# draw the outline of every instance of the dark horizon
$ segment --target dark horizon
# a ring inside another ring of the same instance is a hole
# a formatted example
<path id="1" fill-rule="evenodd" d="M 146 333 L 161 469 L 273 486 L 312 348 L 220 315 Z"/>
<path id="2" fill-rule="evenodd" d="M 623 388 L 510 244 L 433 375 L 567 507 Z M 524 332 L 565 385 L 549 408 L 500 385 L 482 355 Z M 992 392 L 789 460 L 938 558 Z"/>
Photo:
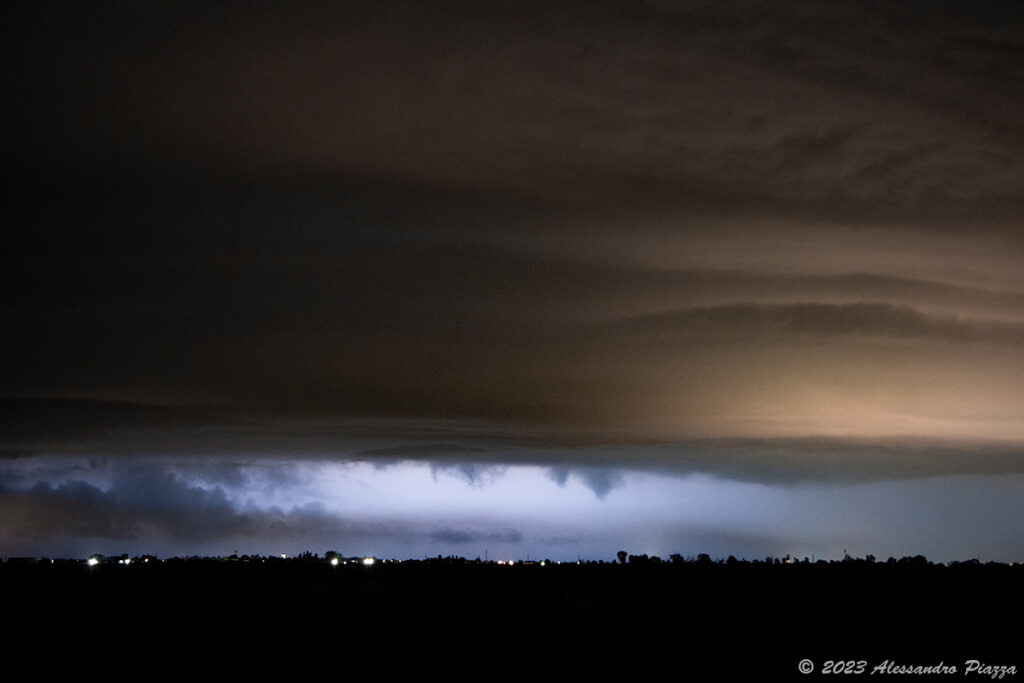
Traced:
<path id="1" fill-rule="evenodd" d="M 477 557 L 440 553 L 435 556 L 397 558 L 348 554 L 334 550 L 327 550 L 322 553 L 306 550 L 294 555 L 271 553 L 235 553 L 224 556 L 185 554 L 161 558 L 157 554 L 145 553 L 134 555 L 126 553 L 112 554 L 92 553 L 79 557 L 13 556 L 0 558 L 0 563 L 14 567 L 63 565 L 81 565 L 86 567 L 109 566 L 123 567 L 151 563 L 193 563 L 205 565 L 227 563 L 246 563 L 299 564 L 341 567 L 352 565 L 369 570 L 379 565 L 471 565 L 537 567 L 614 565 L 640 567 L 681 566 L 773 566 L 794 565 L 823 567 L 841 565 L 865 567 L 874 565 L 904 568 L 944 568 L 1022 566 L 1019 562 L 982 562 L 976 558 L 937 562 L 921 555 L 881 558 L 873 556 L 832 558 L 773 556 L 761 558 L 713 557 L 706 553 L 672 553 L 667 557 L 618 551 L 613 558 L 578 558 L 574 560 L 555 560 L 545 557 L 530 556 L 502 559 L 491 558 L 488 553 Z"/>
<path id="2" fill-rule="evenodd" d="M 61 657 L 26 659 L 26 673 L 49 675 L 95 670 L 153 671 L 157 661 L 163 676 L 215 677 L 253 675 L 323 676 L 326 667 L 349 673 L 381 674 L 446 665 L 448 679 L 477 679 L 484 670 L 490 679 L 656 677 L 676 668 L 692 676 L 734 680 L 804 678 L 810 674 L 975 674 L 992 680 L 1018 674 L 1019 628 L 1005 608 L 1021 599 L 1023 566 L 960 564 L 938 567 L 915 557 L 889 564 L 861 560 L 816 564 L 682 562 L 500 567 L 440 561 L 350 566 L 269 558 L 266 562 L 218 561 L 141 562 L 128 565 L 0 564 L 5 616 L 15 625 L 7 644 L 24 653 L 59 644 Z"/>

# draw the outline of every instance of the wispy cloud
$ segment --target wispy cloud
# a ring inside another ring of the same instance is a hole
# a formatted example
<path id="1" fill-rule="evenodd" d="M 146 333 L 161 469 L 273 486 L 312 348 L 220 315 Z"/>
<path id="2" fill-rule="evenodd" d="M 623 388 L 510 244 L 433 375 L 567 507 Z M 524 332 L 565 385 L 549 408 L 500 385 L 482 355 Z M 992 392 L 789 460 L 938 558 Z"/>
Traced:
<path id="1" fill-rule="evenodd" d="M 884 337 L 899 339 L 926 339 L 958 343 L 984 342 L 1017 346 L 1024 345 L 1024 323 L 993 320 L 973 320 L 951 315 L 925 313 L 907 306 L 896 306 L 884 303 L 801 303 L 768 305 L 758 304 L 736 304 L 686 309 L 625 319 L 614 323 L 613 327 L 646 338 L 660 339 L 667 335 L 683 338 L 738 339 L 747 342 L 753 337 L 764 339 L 784 336 L 841 337 L 854 335 Z"/>

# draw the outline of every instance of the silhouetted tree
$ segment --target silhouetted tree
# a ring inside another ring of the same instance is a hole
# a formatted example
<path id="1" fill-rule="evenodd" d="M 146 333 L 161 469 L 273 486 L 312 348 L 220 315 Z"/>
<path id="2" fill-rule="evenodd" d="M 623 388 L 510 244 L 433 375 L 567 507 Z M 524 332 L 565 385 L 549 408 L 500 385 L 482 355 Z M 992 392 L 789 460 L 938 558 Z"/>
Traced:
<path id="1" fill-rule="evenodd" d="M 620 564 L 625 564 L 627 559 L 627 552 L 623 550 L 617 551 L 617 559 Z"/>

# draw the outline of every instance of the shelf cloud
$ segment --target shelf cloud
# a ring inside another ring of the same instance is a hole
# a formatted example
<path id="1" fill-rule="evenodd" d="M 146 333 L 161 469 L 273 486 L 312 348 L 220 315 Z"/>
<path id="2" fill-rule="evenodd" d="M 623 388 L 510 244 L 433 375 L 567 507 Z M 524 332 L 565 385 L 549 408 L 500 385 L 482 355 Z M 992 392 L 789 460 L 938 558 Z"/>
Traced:
<path id="1" fill-rule="evenodd" d="M 847 510 L 863 527 L 817 526 L 825 491 L 871 488 L 877 510 L 903 495 L 920 515 L 907 529 L 958 528 L 961 554 L 1019 547 L 1019 529 L 991 511 L 978 487 L 1019 489 L 1024 425 L 1024 244 L 1018 219 L 1024 214 L 1024 68 L 1020 5 L 1005 2 L 937 3 L 682 1 L 453 4 L 388 1 L 272 4 L 8 2 L 0 9 L 4 249 L 0 250 L 0 538 L 12 549 L 42 536 L 78 550 L 92 538 L 161 537 L 168 549 L 232 538 L 383 539 L 414 554 L 484 544 L 523 549 L 539 539 L 572 555 L 603 537 L 629 539 L 609 510 L 640 521 L 652 549 L 716 538 L 723 553 L 792 544 L 841 548 L 844 537 L 890 538 L 866 509 Z M 449 494 L 451 504 L 385 493 L 395 510 L 354 515 L 315 484 L 364 467 L 371 482 Z M 729 512 L 757 499 L 764 505 L 806 505 L 807 516 L 762 529 L 755 513 L 733 526 Z M 984 547 L 949 518 L 935 487 L 949 480 L 961 486 Z M 721 495 L 714 520 L 686 518 L 679 501 L 704 487 L 704 476 Z M 543 491 L 557 509 L 551 523 L 519 517 L 522 490 Z M 655 517 L 620 501 L 660 500 Z M 69 457 L 90 476 L 56 473 Z M 675 492 L 658 499 L 658 476 Z"/>

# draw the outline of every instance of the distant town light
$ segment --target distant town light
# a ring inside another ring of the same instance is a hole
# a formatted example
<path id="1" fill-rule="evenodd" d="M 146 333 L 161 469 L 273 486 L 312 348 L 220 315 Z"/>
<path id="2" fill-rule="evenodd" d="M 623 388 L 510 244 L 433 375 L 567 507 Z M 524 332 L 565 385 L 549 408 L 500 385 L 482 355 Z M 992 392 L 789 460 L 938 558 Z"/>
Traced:
<path id="1" fill-rule="evenodd" d="M 281 559 L 286 559 L 287 556 L 286 553 L 281 553 L 280 556 Z"/>
<path id="2" fill-rule="evenodd" d="M 88 566 L 93 566 L 98 565 L 99 561 L 98 559 L 94 557 L 90 557 L 87 561 Z"/>
<path id="3" fill-rule="evenodd" d="M 365 566 L 369 566 L 373 565 L 375 561 L 373 557 L 367 557 L 363 559 L 363 563 Z"/>
<path id="4" fill-rule="evenodd" d="M 333 566 L 337 566 L 339 563 L 339 562 L 338 558 L 335 557 L 330 560 L 330 564 Z"/>

